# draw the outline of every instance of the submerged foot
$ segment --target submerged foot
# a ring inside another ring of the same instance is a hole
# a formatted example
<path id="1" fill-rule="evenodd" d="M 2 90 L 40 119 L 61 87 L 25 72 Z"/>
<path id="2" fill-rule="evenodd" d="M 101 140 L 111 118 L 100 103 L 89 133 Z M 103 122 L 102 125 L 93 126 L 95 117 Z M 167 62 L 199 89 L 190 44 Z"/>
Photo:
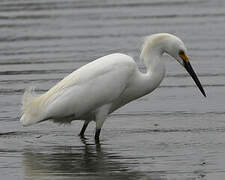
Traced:
<path id="1" fill-rule="evenodd" d="M 99 138 L 95 138 L 95 143 L 96 145 L 100 144 L 100 142 Z"/>

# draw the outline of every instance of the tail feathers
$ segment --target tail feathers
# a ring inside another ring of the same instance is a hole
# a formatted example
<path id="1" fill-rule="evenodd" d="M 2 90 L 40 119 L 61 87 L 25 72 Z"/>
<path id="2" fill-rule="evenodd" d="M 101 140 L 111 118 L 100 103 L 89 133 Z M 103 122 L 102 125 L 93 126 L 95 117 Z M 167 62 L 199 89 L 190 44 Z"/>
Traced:
<path id="1" fill-rule="evenodd" d="M 43 120 L 43 111 L 41 110 L 43 107 L 43 105 L 41 99 L 35 92 L 35 88 L 31 88 L 27 90 L 26 90 L 23 96 L 22 101 L 22 112 L 23 114 L 20 120 L 21 123 L 25 126 L 31 125 L 39 122 Z"/>
<path id="2" fill-rule="evenodd" d="M 24 94 L 22 100 L 22 109 L 23 113 L 27 108 L 29 108 L 31 103 L 32 103 L 34 99 L 38 97 L 38 96 L 35 91 L 35 87 L 30 87 L 32 88 L 27 89 Z"/>
<path id="3" fill-rule="evenodd" d="M 43 119 L 37 116 L 36 117 L 34 116 L 29 115 L 31 114 L 24 113 L 20 119 L 20 123 L 21 122 L 23 126 L 29 126 L 37 123 L 42 121 Z"/>

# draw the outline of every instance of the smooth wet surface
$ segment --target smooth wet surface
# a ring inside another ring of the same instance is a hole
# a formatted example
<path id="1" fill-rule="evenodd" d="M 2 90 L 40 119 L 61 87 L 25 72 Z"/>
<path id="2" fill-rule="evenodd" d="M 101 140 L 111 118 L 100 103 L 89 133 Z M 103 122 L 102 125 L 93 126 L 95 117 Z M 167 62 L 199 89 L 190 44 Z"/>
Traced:
<path id="1" fill-rule="evenodd" d="M 121 0 L 110 1 L 62 0 L 9 0 L 1 0 L 0 5 L 0 173 L 1 179 L 7 180 L 16 179 L 56 179 L 65 180 L 69 179 L 94 180 L 117 179 L 135 180 L 208 179 L 217 180 L 225 179 L 225 112 L 224 108 L 225 80 L 225 54 L 225 27 L 224 23 L 225 15 L 225 1 L 221 0 L 198 1 L 192 0 L 179 1 L 133 0 L 129 1 Z M 95 144 L 94 137 L 94 123 L 90 124 L 86 133 L 86 139 L 80 139 L 78 135 L 83 122 L 77 121 L 68 126 L 59 126 L 50 122 L 46 122 L 30 127 L 22 127 L 19 122 L 21 99 L 25 88 L 36 86 L 38 93 L 43 93 L 65 76 L 81 66 L 97 58 L 110 53 L 119 52 L 133 56 L 140 66 L 139 60 L 140 48 L 144 36 L 159 32 L 169 32 L 181 37 L 187 46 L 191 62 L 206 91 L 207 98 L 203 97 L 190 77 L 180 65 L 167 56 L 164 57 L 167 67 L 167 75 L 160 87 L 151 94 L 127 105 L 110 116 L 105 123 L 102 131 L 100 144 Z"/>

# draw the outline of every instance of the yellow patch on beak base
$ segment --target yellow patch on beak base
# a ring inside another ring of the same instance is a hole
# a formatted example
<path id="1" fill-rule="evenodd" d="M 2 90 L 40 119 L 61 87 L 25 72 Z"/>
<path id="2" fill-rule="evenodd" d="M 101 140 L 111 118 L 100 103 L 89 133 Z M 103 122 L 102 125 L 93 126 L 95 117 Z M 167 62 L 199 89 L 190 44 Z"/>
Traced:
<path id="1" fill-rule="evenodd" d="M 180 50 L 179 55 L 187 64 L 189 61 L 189 59 L 182 50 L 181 52 Z"/>

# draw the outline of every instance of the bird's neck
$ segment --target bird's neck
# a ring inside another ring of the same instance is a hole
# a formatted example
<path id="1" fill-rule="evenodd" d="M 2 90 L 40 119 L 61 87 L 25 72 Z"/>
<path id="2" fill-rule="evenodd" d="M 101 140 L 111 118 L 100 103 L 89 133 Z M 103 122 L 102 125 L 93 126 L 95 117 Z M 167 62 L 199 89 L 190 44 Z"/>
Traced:
<path id="1" fill-rule="evenodd" d="M 150 50 L 147 54 L 142 57 L 144 59 L 142 59 L 147 69 L 147 72 L 143 74 L 142 75 L 142 83 L 145 91 L 148 93 L 152 91 L 159 86 L 165 75 L 165 66 L 163 61 L 162 58 L 163 50 L 162 52 L 159 48 L 158 50 L 154 49 L 152 50 Z"/>

